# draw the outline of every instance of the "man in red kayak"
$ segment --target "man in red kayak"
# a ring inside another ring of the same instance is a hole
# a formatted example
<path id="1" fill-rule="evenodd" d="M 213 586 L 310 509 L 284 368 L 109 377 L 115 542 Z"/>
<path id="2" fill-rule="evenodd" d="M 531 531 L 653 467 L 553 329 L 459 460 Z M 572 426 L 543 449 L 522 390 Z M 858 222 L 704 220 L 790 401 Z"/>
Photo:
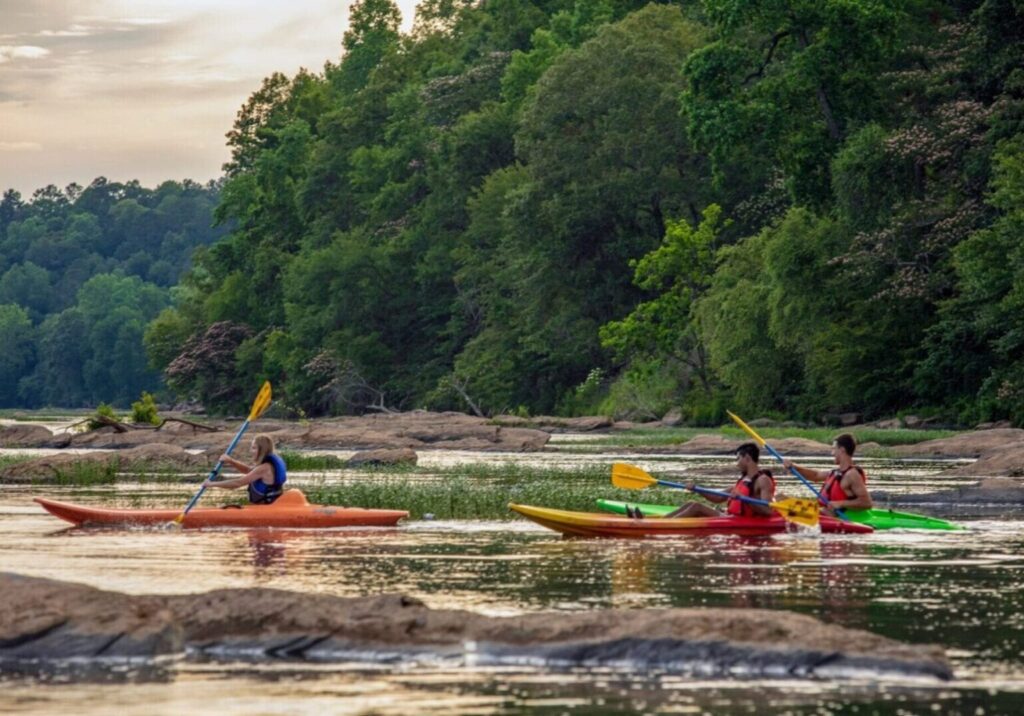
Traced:
<path id="1" fill-rule="evenodd" d="M 757 444 L 750 442 L 739 446 L 736 451 L 736 463 L 741 472 L 740 478 L 729 492 L 733 495 L 752 497 L 770 502 L 775 500 L 775 481 L 771 472 L 760 468 L 758 463 L 760 451 Z M 707 494 L 706 499 L 715 503 L 727 502 L 726 513 L 732 516 L 755 517 L 771 517 L 775 512 L 769 506 L 755 505 L 733 498 L 728 498 Z M 666 515 L 665 518 L 682 517 L 722 517 L 718 510 L 699 502 L 690 503 Z M 634 516 L 642 517 L 635 509 Z"/>
<path id="2" fill-rule="evenodd" d="M 257 435 L 252 442 L 252 449 L 254 460 L 253 467 L 224 454 L 219 460 L 244 474 L 237 479 L 220 481 L 208 479 L 204 483 L 204 487 L 214 487 L 230 489 L 247 486 L 250 502 L 254 504 L 268 504 L 273 502 L 282 494 L 286 478 L 286 466 L 282 458 L 276 453 L 273 439 L 267 435 Z"/>
<path id="3" fill-rule="evenodd" d="M 834 509 L 872 509 L 873 503 L 866 485 L 867 479 L 865 471 L 852 461 L 856 446 L 855 438 L 849 434 L 841 434 L 832 442 L 832 454 L 837 467 L 828 471 L 820 471 L 799 466 L 786 459 L 783 464 L 788 468 L 793 468 L 809 481 L 823 483 L 821 491 L 823 505 L 827 499 L 828 512 L 834 516 Z"/>

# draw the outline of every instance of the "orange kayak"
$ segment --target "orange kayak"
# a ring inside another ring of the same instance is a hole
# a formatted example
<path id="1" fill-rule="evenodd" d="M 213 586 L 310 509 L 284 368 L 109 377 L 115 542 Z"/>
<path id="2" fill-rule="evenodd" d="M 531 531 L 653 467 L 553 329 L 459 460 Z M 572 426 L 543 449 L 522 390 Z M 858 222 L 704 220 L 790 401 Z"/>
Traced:
<path id="1" fill-rule="evenodd" d="M 510 509 L 545 527 L 573 536 L 638 538 L 662 536 L 729 534 L 747 536 L 760 536 L 786 532 L 792 528 L 783 517 L 756 518 L 735 516 L 675 518 L 654 517 L 637 519 L 605 513 L 590 513 L 559 510 L 515 504 L 509 504 Z M 870 527 L 823 516 L 819 519 L 822 533 L 869 533 L 873 531 Z"/>
<path id="2" fill-rule="evenodd" d="M 394 526 L 399 520 L 408 516 L 407 511 L 311 505 L 300 490 L 290 489 L 270 505 L 251 505 L 193 509 L 185 516 L 182 526 L 188 528 L 226 527 L 277 528 L 327 528 L 349 526 Z M 181 509 L 148 510 L 110 509 L 83 506 L 35 497 L 35 501 L 53 515 L 76 525 L 159 525 L 173 522 L 181 513 Z"/>

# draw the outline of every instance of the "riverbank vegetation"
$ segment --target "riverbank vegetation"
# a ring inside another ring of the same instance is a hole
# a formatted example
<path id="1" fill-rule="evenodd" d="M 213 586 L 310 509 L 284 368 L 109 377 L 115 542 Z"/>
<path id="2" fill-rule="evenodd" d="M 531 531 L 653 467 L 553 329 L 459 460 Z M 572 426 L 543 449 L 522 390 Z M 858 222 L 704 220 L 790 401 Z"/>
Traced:
<path id="1" fill-rule="evenodd" d="M 1024 272 L 1013 228 L 1020 221 L 1024 102 L 1024 18 L 1011 2 L 817 2 L 786 6 L 718 0 L 684 3 L 533 1 L 423 3 L 413 34 L 401 36 L 397 8 L 386 0 L 355 2 L 341 60 L 315 72 L 270 76 L 239 113 L 219 216 L 238 222 L 235 231 L 197 259 L 178 304 L 149 327 L 151 353 L 173 389 L 238 409 L 258 375 L 310 414 L 427 406 L 475 411 L 653 416 L 680 404 L 691 422 L 718 425 L 724 407 L 810 418 L 848 410 L 875 418 L 915 407 L 957 422 L 1024 417 L 1015 307 Z"/>
<path id="2" fill-rule="evenodd" d="M 911 411 L 963 426 L 1001 418 L 1024 424 L 1024 333 L 1019 328 L 1024 281 L 1020 228 L 1024 218 L 1024 10 L 1012 0 L 823 0 L 780 5 L 766 2 L 606 0 L 428 0 L 420 4 L 412 33 L 401 34 L 399 8 L 390 0 L 358 0 L 351 7 L 340 60 L 315 71 L 269 75 L 243 106 L 227 138 L 231 155 L 215 215 L 229 234 L 198 252 L 165 311 L 166 295 L 147 304 L 145 343 L 152 366 L 162 371 L 168 394 L 200 400 L 213 410 L 242 412 L 259 380 L 273 380 L 277 407 L 310 416 L 392 409 L 457 409 L 482 414 L 607 414 L 639 420 L 679 407 L 690 425 L 721 425 L 727 407 L 749 416 L 784 416 L 812 422 L 851 411 L 868 421 Z M 36 329 L 27 308 L 5 306 L 0 316 L 6 335 L 29 336 Z M 23 385 L 46 401 L 67 393 L 60 375 L 41 374 Z M 113 398 L 97 371 L 81 378 L 103 401 Z M 10 352 L 0 370 L 12 370 L 26 350 Z"/>

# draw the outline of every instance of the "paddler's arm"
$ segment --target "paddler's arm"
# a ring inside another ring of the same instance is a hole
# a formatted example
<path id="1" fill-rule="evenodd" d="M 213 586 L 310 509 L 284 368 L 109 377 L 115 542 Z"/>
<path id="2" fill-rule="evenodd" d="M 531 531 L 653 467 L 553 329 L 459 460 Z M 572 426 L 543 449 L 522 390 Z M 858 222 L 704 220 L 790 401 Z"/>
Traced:
<path id="1" fill-rule="evenodd" d="M 771 485 L 771 479 L 764 475 L 760 475 L 755 482 L 754 487 L 755 497 L 769 502 L 773 500 Z M 769 517 L 773 515 L 774 511 L 771 507 L 764 505 L 750 505 L 754 512 L 759 515 Z"/>
<path id="2" fill-rule="evenodd" d="M 697 493 L 704 499 L 713 503 L 722 503 L 728 500 L 729 498 L 713 494 Z M 692 492 L 696 492 L 695 490 L 696 484 L 691 482 L 688 486 L 688 489 Z M 732 494 L 733 490 L 730 490 L 730 494 Z"/>
<path id="3" fill-rule="evenodd" d="M 815 482 L 824 483 L 829 473 L 811 469 L 811 468 L 802 467 L 787 459 L 783 461 L 783 465 L 788 469 L 793 469 L 795 470 L 806 479 Z"/>
<path id="4" fill-rule="evenodd" d="M 263 464 L 252 470 L 246 474 L 234 479 L 221 481 L 213 480 L 207 480 L 202 484 L 206 487 L 217 487 L 225 489 L 230 489 L 245 486 L 259 479 L 270 476 L 272 468 L 269 464 Z"/>
<path id="5" fill-rule="evenodd" d="M 226 454 L 220 455 L 220 461 L 227 465 L 244 474 L 250 473 L 253 469 L 253 468 L 246 464 L 241 462 Z"/>

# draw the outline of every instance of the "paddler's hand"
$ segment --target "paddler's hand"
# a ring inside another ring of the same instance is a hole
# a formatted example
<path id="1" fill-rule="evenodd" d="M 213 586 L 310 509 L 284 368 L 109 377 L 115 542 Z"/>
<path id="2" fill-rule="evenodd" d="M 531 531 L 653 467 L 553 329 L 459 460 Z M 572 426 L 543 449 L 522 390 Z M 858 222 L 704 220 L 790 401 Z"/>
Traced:
<path id="1" fill-rule="evenodd" d="M 227 454 L 222 454 L 219 459 L 220 462 L 230 464 L 234 462 L 234 460 Z"/>
<path id="2" fill-rule="evenodd" d="M 792 469 L 794 468 L 794 464 L 791 460 L 787 459 L 783 459 L 783 465 L 787 470 Z"/>

